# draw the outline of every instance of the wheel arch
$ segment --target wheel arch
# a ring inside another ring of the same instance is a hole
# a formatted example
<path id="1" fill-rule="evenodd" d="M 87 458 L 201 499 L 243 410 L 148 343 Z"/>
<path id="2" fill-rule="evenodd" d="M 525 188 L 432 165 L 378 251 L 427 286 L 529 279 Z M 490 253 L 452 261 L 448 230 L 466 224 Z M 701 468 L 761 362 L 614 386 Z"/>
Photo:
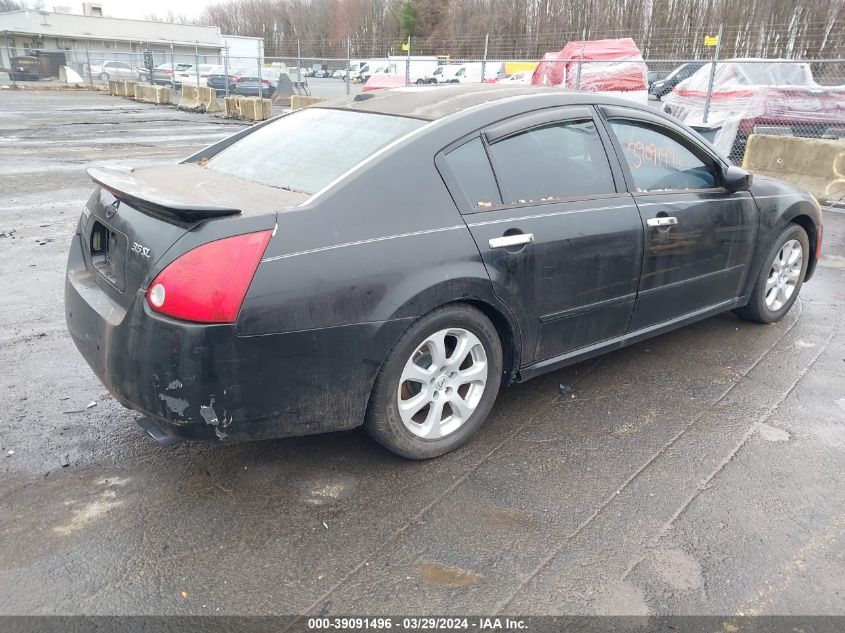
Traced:
<path id="1" fill-rule="evenodd" d="M 399 331 L 391 334 L 391 339 L 379 364 L 379 368 L 383 367 L 397 342 L 413 325 L 433 312 L 451 305 L 464 304 L 472 306 L 486 316 L 494 325 L 502 347 L 503 360 L 502 381 L 503 386 L 510 384 L 516 379 L 522 354 L 521 346 L 522 342 L 521 330 L 518 322 L 505 305 L 498 301 L 492 292 L 489 296 L 476 292 L 444 298 L 435 304 L 430 305 L 425 311 L 410 319 L 404 318 L 404 327 Z M 375 380 L 375 375 L 369 389 L 368 400 L 371 396 Z M 400 310 L 398 314 L 404 312 Z"/>
<path id="2" fill-rule="evenodd" d="M 521 355 L 520 337 L 517 323 L 505 314 L 507 308 L 479 299 L 467 299 L 453 303 L 465 303 L 474 307 L 484 314 L 493 324 L 496 329 L 502 347 L 503 359 L 503 373 L 502 386 L 509 384 L 517 377 Z"/>
<path id="3" fill-rule="evenodd" d="M 805 276 L 805 281 L 810 279 L 815 271 L 819 246 L 818 239 L 821 226 L 816 224 L 810 216 L 805 213 L 799 211 L 797 214 L 790 218 L 788 223 L 796 224 L 802 227 L 806 231 L 809 241 L 809 254 L 807 270 Z"/>

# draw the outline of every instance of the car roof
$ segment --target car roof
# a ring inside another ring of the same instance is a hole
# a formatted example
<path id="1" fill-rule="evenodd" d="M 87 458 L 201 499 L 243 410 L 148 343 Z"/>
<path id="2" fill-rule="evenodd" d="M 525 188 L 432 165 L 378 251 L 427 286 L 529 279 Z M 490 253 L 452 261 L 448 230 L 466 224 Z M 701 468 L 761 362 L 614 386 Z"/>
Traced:
<path id="1" fill-rule="evenodd" d="M 530 98 L 539 95 L 554 95 L 559 97 L 559 105 L 600 103 L 614 105 L 621 105 L 642 109 L 639 105 L 629 100 L 593 93 L 576 92 L 559 88 L 497 83 L 491 84 L 470 83 L 441 86 L 412 86 L 369 92 L 346 98 L 322 102 L 311 107 L 332 108 L 399 116 L 408 116 L 432 121 L 456 114 L 468 109 L 506 99 Z"/>

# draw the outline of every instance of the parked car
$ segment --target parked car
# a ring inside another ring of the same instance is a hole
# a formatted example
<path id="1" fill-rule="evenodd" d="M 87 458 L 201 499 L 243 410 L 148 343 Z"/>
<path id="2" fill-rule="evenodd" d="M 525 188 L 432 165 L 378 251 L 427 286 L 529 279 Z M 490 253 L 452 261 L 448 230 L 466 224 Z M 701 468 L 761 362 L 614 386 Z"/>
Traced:
<path id="1" fill-rule="evenodd" d="M 659 100 L 668 94 L 682 81 L 690 77 L 704 65 L 704 62 L 690 62 L 681 65 L 676 68 L 664 78 L 649 83 L 649 94 Z"/>
<path id="2" fill-rule="evenodd" d="M 225 67 L 221 65 L 213 68 L 209 71 L 206 80 L 206 85 L 213 88 L 219 92 L 225 92 L 228 86 L 229 92 L 233 92 L 240 76 L 245 73 L 245 69 L 230 69 L 227 75 Z"/>
<path id="3" fill-rule="evenodd" d="M 121 61 L 102 61 L 91 64 L 91 75 L 98 78 L 103 81 L 116 80 L 143 80 L 149 73 L 146 69 Z"/>
<path id="4" fill-rule="evenodd" d="M 347 73 L 345 70 L 341 69 L 337 69 L 332 73 L 332 77 L 334 78 L 341 79 L 346 79 Z"/>
<path id="5" fill-rule="evenodd" d="M 705 65 L 687 79 L 679 83 L 664 100 L 664 110 L 702 133 L 733 161 L 738 164 L 742 161 L 748 136 L 755 132 L 760 133 L 829 138 L 840 136 L 845 113 L 845 85 L 832 86 L 820 85 L 814 80 L 809 63 L 776 60 L 735 59 L 717 63 L 714 75 L 707 122 L 703 119 L 710 79 L 711 65 Z"/>
<path id="6" fill-rule="evenodd" d="M 178 83 L 183 84 L 199 86 L 206 86 L 208 75 L 218 68 L 218 65 L 210 64 L 201 64 L 199 65 L 191 65 L 184 69 L 176 73 Z"/>
<path id="7" fill-rule="evenodd" d="M 649 86 L 653 83 L 663 79 L 670 73 L 666 71 L 650 70 L 647 73 L 647 82 Z"/>
<path id="8" fill-rule="evenodd" d="M 11 58 L 10 71 L 10 77 L 16 81 L 36 81 L 40 79 L 40 63 L 38 58 L 34 56 L 17 56 Z"/>
<path id="9" fill-rule="evenodd" d="M 609 96 L 513 85 L 467 84 L 420 91 L 383 91 L 308 107 L 237 133 L 175 165 L 127 169 L 88 168 L 96 184 L 71 242 L 65 286 L 65 317 L 75 345 L 116 400 L 142 413 L 141 425 L 164 443 L 184 438 L 230 441 L 323 432 L 360 426 L 390 450 L 413 459 L 435 457 L 463 445 L 483 423 L 502 387 L 730 310 L 751 321 L 774 323 L 787 313 L 817 266 L 822 236 L 820 207 L 809 194 L 777 180 L 752 175 L 733 165 L 688 127 L 653 109 Z"/>
<path id="10" fill-rule="evenodd" d="M 325 78 L 329 76 L 329 71 L 326 69 L 316 69 L 313 73 L 313 77 L 318 78 Z"/>
<path id="11" fill-rule="evenodd" d="M 175 66 L 170 63 L 165 63 L 157 66 L 153 69 L 153 83 L 161 85 L 169 85 L 173 83 L 177 85 L 181 85 L 180 74 L 193 66 L 192 64 L 184 63 L 177 63 Z"/>
<path id="12" fill-rule="evenodd" d="M 280 71 L 272 69 L 262 69 L 261 76 L 259 79 L 256 71 L 249 72 L 239 77 L 234 89 L 235 94 L 247 96 L 256 96 L 271 97 L 275 91 L 279 80 Z"/>

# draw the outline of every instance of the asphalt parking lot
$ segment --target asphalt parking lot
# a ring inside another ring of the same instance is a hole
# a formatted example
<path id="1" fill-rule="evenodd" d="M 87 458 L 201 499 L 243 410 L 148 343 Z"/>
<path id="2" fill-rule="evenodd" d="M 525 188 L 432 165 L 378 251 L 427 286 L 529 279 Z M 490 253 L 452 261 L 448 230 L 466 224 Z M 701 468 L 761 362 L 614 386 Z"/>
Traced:
<path id="1" fill-rule="evenodd" d="M 466 447 L 440 459 L 416 464 L 393 456 L 357 431 L 242 445 L 183 444 L 169 450 L 154 443 L 134 422 L 136 415 L 114 402 L 78 354 L 65 330 L 62 304 L 64 267 L 69 240 L 91 188 L 83 169 L 92 162 L 144 165 L 174 161 L 240 128 L 237 122 L 85 92 L 3 90 L 0 101 L 0 468 L 0 614 L 284 614 L 403 613 L 845 615 L 845 248 L 845 214 L 826 212 L 822 265 L 784 321 L 770 326 L 753 325 L 728 314 L 504 390 L 484 428 Z"/>

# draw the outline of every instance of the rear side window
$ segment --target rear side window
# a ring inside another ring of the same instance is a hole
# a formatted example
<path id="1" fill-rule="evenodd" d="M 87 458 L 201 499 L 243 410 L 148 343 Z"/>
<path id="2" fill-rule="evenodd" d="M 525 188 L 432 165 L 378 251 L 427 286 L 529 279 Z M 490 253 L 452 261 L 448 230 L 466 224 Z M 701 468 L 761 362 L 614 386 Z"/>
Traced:
<path id="1" fill-rule="evenodd" d="M 416 119 L 335 109 L 305 108 L 257 129 L 210 158 L 206 165 L 208 169 L 270 186 L 307 194 L 315 193 L 376 152 L 397 139 L 423 126 L 427 122 Z"/>
<path id="2" fill-rule="evenodd" d="M 465 197 L 474 208 L 487 208 L 501 203 L 498 190 L 485 149 L 479 137 L 469 142 L 448 153 L 445 158 L 450 170 L 456 179 Z"/>
<path id="3" fill-rule="evenodd" d="M 504 204 L 536 203 L 574 197 L 615 193 L 615 187 L 607 157 L 601 140 L 593 121 L 570 121 L 551 124 L 525 131 L 496 142 L 490 146 L 490 155 L 501 190 Z"/>
<path id="4" fill-rule="evenodd" d="M 687 147 L 665 133 L 638 121 L 617 119 L 610 121 L 610 126 L 617 137 L 633 177 L 636 189 L 640 192 L 715 188 L 716 184 L 715 169 L 712 161 L 706 162 Z"/>

